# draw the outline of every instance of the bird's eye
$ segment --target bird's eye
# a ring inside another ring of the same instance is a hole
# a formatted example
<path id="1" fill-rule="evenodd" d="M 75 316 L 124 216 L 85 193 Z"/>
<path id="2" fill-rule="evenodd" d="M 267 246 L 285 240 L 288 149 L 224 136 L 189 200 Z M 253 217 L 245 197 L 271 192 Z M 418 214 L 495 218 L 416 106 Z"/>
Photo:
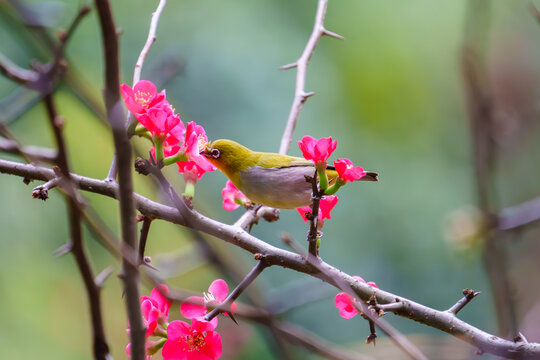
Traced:
<path id="1" fill-rule="evenodd" d="M 220 151 L 217 149 L 212 149 L 211 151 L 211 155 L 214 159 L 218 159 L 220 155 Z"/>

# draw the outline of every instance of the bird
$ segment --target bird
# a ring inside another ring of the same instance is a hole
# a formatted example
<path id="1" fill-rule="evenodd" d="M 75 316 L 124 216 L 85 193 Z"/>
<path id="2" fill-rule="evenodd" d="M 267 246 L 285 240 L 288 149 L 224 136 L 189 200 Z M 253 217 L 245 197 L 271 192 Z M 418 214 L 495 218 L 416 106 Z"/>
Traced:
<path id="1" fill-rule="evenodd" d="M 312 184 L 305 178 L 315 176 L 315 163 L 302 158 L 275 153 L 261 152 L 256 152 L 232 140 L 220 139 L 207 144 L 201 152 L 204 157 L 218 169 L 224 173 L 232 182 L 251 202 L 276 208 L 285 209 L 293 209 L 312 204 Z M 327 166 L 327 174 L 330 185 L 334 182 L 338 175 L 333 166 Z M 378 174 L 374 172 L 367 172 L 360 180 L 367 181 L 378 181 Z"/>

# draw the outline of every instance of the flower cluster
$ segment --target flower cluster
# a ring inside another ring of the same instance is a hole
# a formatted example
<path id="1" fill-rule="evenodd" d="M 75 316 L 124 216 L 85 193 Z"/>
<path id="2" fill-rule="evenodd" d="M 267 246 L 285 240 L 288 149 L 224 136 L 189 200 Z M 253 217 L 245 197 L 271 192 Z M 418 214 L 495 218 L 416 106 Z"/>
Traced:
<path id="1" fill-rule="evenodd" d="M 351 319 L 359 313 L 355 305 L 359 301 L 345 292 L 340 292 L 335 297 L 335 305 L 339 312 L 340 316 L 346 319 Z M 378 289 L 378 286 L 373 282 L 367 282 L 359 276 L 352 276 L 358 281 Z"/>
<path id="2" fill-rule="evenodd" d="M 177 163 L 179 170 L 183 174 L 187 184 L 193 186 L 202 176 L 206 172 L 215 170 L 215 168 L 205 157 L 200 155 L 200 151 L 205 147 L 208 141 L 204 128 L 194 122 L 189 122 L 185 125 L 166 98 L 165 89 L 158 93 L 156 87 L 151 81 L 141 80 L 132 88 L 126 84 L 121 84 L 121 92 L 126 106 L 140 123 L 135 130 L 137 134 L 150 138 L 154 145 L 150 152 L 156 162 L 161 162 L 165 165 Z"/>
<path id="3" fill-rule="evenodd" d="M 339 188 L 349 182 L 355 181 L 360 179 L 367 174 L 362 167 L 355 166 L 350 159 L 339 159 L 334 162 L 334 168 L 327 166 L 327 161 L 337 146 L 337 141 L 332 139 L 332 137 L 316 139 L 306 134 L 298 144 L 305 160 L 313 161 L 317 170 L 320 188 L 326 195 L 321 198 L 319 208 L 319 227 L 322 227 L 324 219 L 331 219 L 330 212 L 339 199 L 334 195 Z M 312 213 L 312 209 L 308 205 L 297 209 L 306 223 L 308 220 L 305 214 Z"/>
<path id="4" fill-rule="evenodd" d="M 142 296 L 140 300 L 144 323 L 146 327 L 145 343 L 146 359 L 150 360 L 153 355 L 162 349 L 162 356 L 164 360 L 214 360 L 222 356 L 222 344 L 220 335 L 215 330 L 218 324 L 218 320 L 215 316 L 210 322 L 203 319 L 210 310 L 219 305 L 226 299 L 228 292 L 228 287 L 225 281 L 221 279 L 217 279 L 210 285 L 208 293 L 204 297 L 189 297 L 180 307 L 180 312 L 184 318 L 191 320 L 191 324 L 180 320 L 169 321 L 169 311 L 171 304 L 167 297 L 168 289 L 166 285 L 159 285 L 152 290 L 150 297 Z M 126 354 L 131 357 L 131 343 L 126 346 Z M 237 309 L 234 302 L 229 311 L 232 315 Z"/>

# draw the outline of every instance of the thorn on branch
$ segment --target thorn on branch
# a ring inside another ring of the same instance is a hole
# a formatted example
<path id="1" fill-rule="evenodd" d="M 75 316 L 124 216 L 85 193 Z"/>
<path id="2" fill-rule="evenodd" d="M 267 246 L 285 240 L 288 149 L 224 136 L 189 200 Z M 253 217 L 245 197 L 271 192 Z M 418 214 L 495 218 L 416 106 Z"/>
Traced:
<path id="1" fill-rule="evenodd" d="M 94 281 L 97 287 L 100 288 L 102 287 L 105 282 L 113 272 L 113 268 L 110 266 L 108 266 L 96 276 Z"/>
<path id="2" fill-rule="evenodd" d="M 297 62 L 292 62 L 294 63 L 291 63 L 284 65 L 279 68 L 282 70 L 286 70 L 290 69 L 295 68 L 298 66 Z"/>
<path id="3" fill-rule="evenodd" d="M 71 241 L 70 241 L 63 245 L 55 251 L 53 252 L 53 256 L 56 258 L 60 257 L 72 251 L 73 247 L 73 245 Z"/>
<path id="4" fill-rule="evenodd" d="M 324 28 L 323 27 L 322 34 L 339 40 L 343 40 L 346 39 L 342 36 L 334 32 L 328 30 Z"/>
<path id="5" fill-rule="evenodd" d="M 305 103 L 309 97 L 314 96 L 315 94 L 314 90 L 309 92 L 305 92 L 300 94 L 301 99 L 301 103 Z"/>

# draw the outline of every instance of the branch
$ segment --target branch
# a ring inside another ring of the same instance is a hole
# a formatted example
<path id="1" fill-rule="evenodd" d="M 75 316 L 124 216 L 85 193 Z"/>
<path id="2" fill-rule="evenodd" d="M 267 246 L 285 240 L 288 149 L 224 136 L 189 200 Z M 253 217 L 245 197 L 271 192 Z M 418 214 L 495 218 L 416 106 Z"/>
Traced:
<path id="1" fill-rule="evenodd" d="M 256 322 L 268 327 L 278 343 L 282 338 L 288 341 L 302 346 L 311 351 L 330 359 L 339 360 L 360 360 L 369 358 L 346 351 L 340 349 L 313 334 L 308 332 L 303 329 L 284 322 L 276 322 L 273 317 L 274 315 L 263 309 L 239 303 L 236 315 L 243 318 Z M 136 260 L 134 254 L 128 254 L 119 247 L 120 242 L 116 237 L 99 218 L 96 214 L 91 214 L 91 208 L 85 210 L 81 210 L 85 219 L 88 224 L 90 229 L 102 243 L 115 257 L 119 258 L 123 257 L 135 264 Z M 171 293 L 168 295 L 171 300 L 184 302 L 189 301 L 188 297 L 194 295 L 171 288 Z M 164 284 L 165 280 L 156 275 L 156 273 L 142 270 L 143 272 L 150 281 L 154 287 L 160 284 Z M 197 232 L 199 241 L 205 241 Z M 108 269 L 105 269 L 102 273 L 104 278 Z M 279 355 L 284 359 L 286 354 L 284 352 Z M 96 278 L 96 283 L 101 276 L 99 274 Z M 223 259 L 215 259 L 219 262 Z"/>
<path id="2" fill-rule="evenodd" d="M 428 360 L 416 346 L 415 346 L 402 334 L 379 317 L 378 313 L 372 312 L 364 301 L 358 302 L 354 302 L 354 305 L 362 316 L 368 320 L 370 328 L 370 334 L 367 339 L 367 343 L 375 342 L 376 335 L 374 326 L 375 324 L 388 335 L 395 344 L 413 359 L 418 360 Z M 340 276 L 322 266 L 322 260 L 318 257 L 310 253 L 305 255 L 302 249 L 290 235 L 286 235 L 282 237 L 283 241 L 304 257 L 307 261 L 328 278 L 327 281 L 333 284 L 334 286 L 343 291 L 353 298 L 358 298 L 358 293 Z M 369 304 L 376 304 L 377 300 L 374 294 L 369 297 Z"/>
<path id="3" fill-rule="evenodd" d="M 205 321 L 210 321 L 216 316 L 223 312 L 228 313 L 234 321 L 234 319 L 230 312 L 230 308 L 232 304 L 247 288 L 263 271 L 268 265 L 266 263 L 263 255 L 259 254 L 254 254 L 258 262 L 255 266 L 237 286 L 227 297 L 223 302 L 216 307 L 209 313 L 205 317 Z"/>
<path id="4" fill-rule="evenodd" d="M 462 59 L 461 68 L 463 76 L 466 99 L 472 137 L 471 138 L 475 171 L 476 192 L 478 205 L 486 222 L 487 226 L 483 243 L 483 256 L 484 264 L 491 286 L 496 310 L 499 334 L 512 334 L 517 335 L 517 321 L 515 304 L 508 274 L 507 264 L 508 258 L 500 238 L 500 233 L 496 232 L 493 222 L 489 221 L 495 212 L 496 204 L 495 168 L 497 160 L 497 152 L 494 136 L 495 131 L 493 90 L 489 80 L 489 73 L 487 65 L 485 44 L 489 31 L 490 1 L 469 1 L 466 16 L 466 30 L 461 52 Z"/>
<path id="5" fill-rule="evenodd" d="M 358 282 L 353 277 L 326 263 L 321 260 L 319 266 L 334 277 L 339 278 L 348 283 L 361 300 L 368 301 L 374 294 L 378 304 L 394 304 L 398 298 L 402 305 L 395 309 L 387 310 L 397 315 L 407 318 L 448 333 L 486 352 L 513 359 L 534 359 L 540 357 L 540 343 L 515 343 L 487 333 L 459 319 L 446 311 L 442 311 L 430 308 L 397 295 Z M 179 212 L 178 209 L 152 201 L 138 194 L 134 194 L 135 204 L 139 212 L 157 219 L 161 219 L 184 226 L 189 226 L 239 247 L 253 254 L 259 253 L 264 255 L 268 265 L 276 265 L 307 274 L 325 281 L 335 286 L 334 280 L 307 261 L 302 256 L 271 245 L 232 225 L 224 224 L 209 218 L 193 210 Z M 48 181 L 55 176 L 54 172 L 50 169 L 29 164 L 23 164 L 0 159 L 0 172 L 38 180 Z M 72 181 L 82 190 L 98 193 L 113 198 L 118 198 L 118 185 L 109 182 L 71 174 Z"/>
<path id="6" fill-rule="evenodd" d="M 104 98 L 106 107 L 107 119 L 112 128 L 116 155 L 118 160 L 117 166 L 119 183 L 118 190 L 120 208 L 123 245 L 130 251 L 136 249 L 136 229 L 133 193 L 133 183 L 131 171 L 132 161 L 132 146 L 127 136 L 123 116 L 123 109 L 120 101 L 119 62 L 119 53 L 117 33 L 110 5 L 108 0 L 95 0 L 95 5 L 97 9 L 101 28 L 102 40 L 104 46 L 105 80 Z M 143 360 L 145 356 L 145 327 L 143 323 L 139 300 L 138 278 L 139 280 L 138 267 L 123 259 L 122 264 L 122 278 L 124 282 L 127 312 L 130 325 L 131 352 L 133 360 Z"/>
<path id="7" fill-rule="evenodd" d="M 35 82 L 39 79 L 39 74 L 32 70 L 23 69 L 12 62 L 0 52 L 0 72 L 10 79 L 20 84 L 23 84 Z"/>
<path id="8" fill-rule="evenodd" d="M 499 230 L 509 230 L 518 228 L 537 222 L 540 218 L 540 196 L 522 203 L 518 205 L 506 208 L 501 211 L 497 222 Z"/>
<path id="9" fill-rule="evenodd" d="M 266 206 L 259 206 L 254 209 L 250 211 L 246 211 L 235 223 L 234 225 L 240 228 L 245 230 L 250 229 L 253 225 L 258 223 L 259 219 L 262 218 L 268 222 L 273 222 L 278 220 L 280 215 L 280 211 L 279 209 Z"/>
<path id="10" fill-rule="evenodd" d="M 455 315 L 460 311 L 471 301 L 477 296 L 481 293 L 479 292 L 475 292 L 474 290 L 468 289 L 464 289 L 463 292 L 464 297 L 461 299 L 449 309 L 447 311 Z"/>
<path id="11" fill-rule="evenodd" d="M 295 93 L 285 129 L 281 141 L 279 153 L 284 154 L 288 153 L 298 118 L 301 110 L 308 97 L 313 96 L 315 92 L 305 92 L 306 73 L 308 64 L 311 57 L 320 38 L 325 35 L 343 40 L 343 37 L 324 28 L 324 21 L 328 0 L 319 0 L 313 30 L 309 39 L 301 55 L 296 62 L 282 66 L 281 69 L 290 69 L 296 67 L 297 71 Z"/>
<path id="12" fill-rule="evenodd" d="M 45 185 L 49 184 L 49 188 L 52 184 L 60 183 L 64 184 L 67 194 L 66 198 L 68 205 L 68 209 L 70 228 L 70 243 L 69 247 L 74 256 L 85 286 L 90 307 L 91 319 L 93 335 L 93 349 L 95 360 L 106 360 L 109 356 L 109 350 L 105 337 L 102 313 L 100 299 L 100 289 L 94 280 L 94 276 L 88 259 L 83 246 L 81 223 L 81 215 L 75 189 L 71 180 L 65 145 L 62 133 L 62 126 L 63 122 L 58 115 L 53 100 L 52 94 L 47 94 L 44 99 L 47 110 L 48 116 L 55 138 L 58 149 L 58 155 L 57 159 L 62 178 L 58 177 L 52 179 Z"/>
<path id="13" fill-rule="evenodd" d="M 312 211 L 309 217 L 310 225 L 307 239 L 308 243 L 308 250 L 309 254 L 318 257 L 318 247 L 319 229 L 318 229 L 320 221 L 319 216 L 319 207 L 321 199 L 321 190 L 320 192 L 317 185 L 317 181 L 318 175 L 316 169 L 314 175 L 310 179 L 306 178 L 306 181 L 310 182 L 312 186 L 312 196 L 313 201 L 311 205 Z"/>
<path id="14" fill-rule="evenodd" d="M 56 150 L 52 149 L 32 146 L 21 146 L 17 141 L 8 139 L 0 138 L 0 151 L 6 152 L 8 153 L 19 154 L 26 157 L 30 160 L 34 160 L 46 162 L 51 163 L 55 162 L 57 154 Z"/>
<path id="15" fill-rule="evenodd" d="M 144 62 L 152 46 L 156 39 L 156 33 L 159 20 L 160 17 L 166 4 L 166 0 L 160 0 L 156 11 L 152 14 L 149 31 L 146 41 L 135 65 L 132 86 L 134 86 L 140 79 Z M 113 181 L 116 179 L 117 173 L 117 163 L 118 159 L 115 152 L 107 177 L 108 180 Z M 128 136 L 131 137 L 136 121 L 132 126 L 132 114 L 128 110 L 126 120 L 126 126 L 128 129 Z"/>

